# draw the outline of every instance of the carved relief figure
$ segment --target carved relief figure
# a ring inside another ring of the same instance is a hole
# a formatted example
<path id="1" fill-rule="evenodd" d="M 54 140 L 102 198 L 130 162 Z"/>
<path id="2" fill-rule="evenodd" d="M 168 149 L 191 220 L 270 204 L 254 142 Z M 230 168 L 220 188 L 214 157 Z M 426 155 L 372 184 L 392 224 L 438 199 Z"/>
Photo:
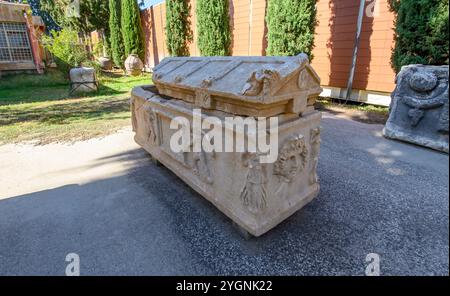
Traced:
<path id="1" fill-rule="evenodd" d="M 310 177 L 309 181 L 310 185 L 312 185 L 318 183 L 319 181 L 317 173 L 317 169 L 319 160 L 320 144 L 321 143 L 320 136 L 321 130 L 320 128 L 316 128 L 311 130 L 310 134 L 311 154 L 310 173 Z"/>
<path id="2" fill-rule="evenodd" d="M 260 162 L 259 155 L 256 153 L 245 153 L 243 156 L 243 165 L 248 168 L 248 171 L 245 184 L 241 192 L 240 198 L 243 203 L 250 213 L 256 214 L 262 212 L 266 209 L 267 205 L 267 193 L 266 188 L 267 178 L 264 166 Z"/>
<path id="3" fill-rule="evenodd" d="M 138 107 L 134 99 L 131 99 L 131 108 L 133 112 L 132 121 L 132 127 L 138 137 L 143 141 L 151 145 L 155 145 L 159 144 L 157 131 L 158 127 L 157 120 L 157 116 L 154 112 L 152 108 L 148 104 L 144 103 L 139 106 Z M 138 121 L 138 117 L 142 119 Z"/>
<path id="4" fill-rule="evenodd" d="M 209 184 L 213 184 L 214 182 L 214 175 L 213 177 L 212 171 L 210 167 L 214 160 L 215 156 L 215 152 L 209 153 L 203 151 L 201 152 L 192 154 L 193 161 L 192 166 L 192 171 L 204 181 Z"/>
<path id="5" fill-rule="evenodd" d="M 155 145 L 158 143 L 157 138 L 158 140 L 157 129 L 157 116 L 154 112 L 150 106 L 142 106 L 144 107 L 143 118 L 146 128 L 144 129 L 148 131 L 147 140 L 150 145 Z"/>
<path id="6" fill-rule="evenodd" d="M 265 69 L 259 70 L 252 73 L 251 77 L 247 81 L 247 82 L 244 86 L 242 93 L 243 95 L 252 96 L 256 96 L 260 94 L 267 95 L 270 93 L 270 88 L 275 86 L 274 85 L 280 81 L 280 75 L 277 71 L 267 68 Z"/>
<path id="7" fill-rule="evenodd" d="M 132 111 L 132 130 L 133 132 L 137 132 L 137 126 L 138 128 L 137 119 L 137 113 L 136 100 L 133 96 L 130 101 L 130 107 Z"/>
<path id="8" fill-rule="evenodd" d="M 298 82 L 299 89 L 303 90 L 308 88 L 309 87 L 311 82 L 310 81 L 310 75 L 308 75 L 308 72 L 306 68 L 304 68 L 300 73 L 299 75 Z"/>
<path id="9" fill-rule="evenodd" d="M 289 138 L 284 144 L 279 153 L 279 156 L 277 160 L 274 165 L 274 169 L 273 174 L 279 176 L 280 180 L 280 186 L 276 192 L 277 195 L 280 196 L 287 197 L 287 192 L 288 184 L 292 182 L 299 172 L 305 167 L 308 150 L 306 146 L 305 140 L 303 135 L 297 135 Z"/>
<path id="10" fill-rule="evenodd" d="M 410 122 L 413 127 L 417 126 L 425 115 L 425 111 L 428 110 L 438 108 L 444 106 L 440 118 L 440 125 L 447 123 L 445 129 L 440 126 L 439 131 L 448 131 L 448 81 L 441 81 L 434 74 L 421 71 L 412 74 L 409 81 L 409 86 L 414 92 L 414 96 L 405 95 L 401 98 L 404 104 L 411 108 L 408 113 L 411 122 Z"/>
<path id="11" fill-rule="evenodd" d="M 211 97 L 207 90 L 197 90 L 195 94 L 195 104 L 200 107 L 207 108 L 211 108 Z"/>
<path id="12" fill-rule="evenodd" d="M 216 155 L 215 151 L 208 153 L 202 150 L 201 152 L 184 152 L 181 154 L 183 159 L 179 159 L 183 164 L 191 169 L 193 173 L 205 182 L 209 184 L 214 184 L 214 174 L 212 166 L 214 162 Z M 190 151 L 193 151 L 193 147 L 194 143 L 191 143 L 190 147 Z M 202 138 L 206 135 L 202 132 Z"/>

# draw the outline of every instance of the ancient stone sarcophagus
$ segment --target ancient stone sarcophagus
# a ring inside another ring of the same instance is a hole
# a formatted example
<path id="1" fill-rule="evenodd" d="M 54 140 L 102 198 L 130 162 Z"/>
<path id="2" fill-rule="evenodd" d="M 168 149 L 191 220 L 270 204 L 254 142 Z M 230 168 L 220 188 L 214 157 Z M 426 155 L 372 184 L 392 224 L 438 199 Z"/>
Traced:
<path id="1" fill-rule="evenodd" d="M 234 221 L 239 226 L 254 236 L 260 236 L 300 209 L 318 195 L 319 189 L 317 170 L 320 145 L 320 112 L 314 110 L 313 104 L 321 91 L 319 79 L 304 54 L 296 57 L 236 57 L 166 58 L 154 70 L 154 85 L 134 88 L 132 92 L 132 118 L 136 141 L 156 159 L 172 171 Z M 185 137 L 191 141 L 180 141 L 180 135 Z"/>
<path id="2" fill-rule="evenodd" d="M 401 72 L 397 75 L 396 88 L 392 95 L 392 101 L 390 109 L 390 115 L 383 132 L 386 137 L 409 142 L 445 152 L 449 153 L 449 101 L 448 66 L 436 66 L 410 65 L 402 68 Z"/>

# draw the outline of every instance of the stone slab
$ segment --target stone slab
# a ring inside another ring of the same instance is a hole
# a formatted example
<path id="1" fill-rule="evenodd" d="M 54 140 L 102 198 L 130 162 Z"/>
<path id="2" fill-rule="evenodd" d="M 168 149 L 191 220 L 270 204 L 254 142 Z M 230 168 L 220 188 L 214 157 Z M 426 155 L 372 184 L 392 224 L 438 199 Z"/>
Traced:
<path id="1" fill-rule="evenodd" d="M 77 68 L 72 68 L 69 73 L 71 84 L 71 89 L 72 93 L 85 93 L 97 91 L 97 84 L 96 73 L 94 68 L 84 67 Z"/>
<path id="2" fill-rule="evenodd" d="M 390 115 L 383 132 L 386 137 L 400 140 L 412 143 L 448 153 L 449 151 L 449 104 L 448 73 L 448 66 L 436 66 L 410 65 L 402 68 L 401 72 L 397 75 L 397 85 L 395 90 L 392 95 L 392 102 L 390 108 Z"/>

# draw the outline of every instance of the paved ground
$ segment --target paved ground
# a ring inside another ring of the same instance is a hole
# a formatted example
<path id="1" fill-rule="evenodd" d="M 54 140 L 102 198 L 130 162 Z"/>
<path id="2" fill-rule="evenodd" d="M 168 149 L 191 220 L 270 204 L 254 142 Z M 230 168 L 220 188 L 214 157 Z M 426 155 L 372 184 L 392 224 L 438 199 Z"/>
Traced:
<path id="1" fill-rule="evenodd" d="M 81 274 L 86 275 L 98 274 L 117 275 L 251 274 L 364 275 L 366 254 L 374 252 L 381 256 L 381 274 L 448 274 L 449 252 L 449 160 L 447 155 L 382 138 L 380 125 L 368 125 L 325 114 L 323 140 L 319 170 L 323 190 L 316 200 L 265 236 L 247 241 L 238 235 L 227 218 L 167 170 L 153 165 L 145 153 L 134 144 L 129 129 L 105 138 L 70 145 L 24 146 L 0 146 L 0 275 L 64 275 L 66 254 L 74 252 L 81 256 Z"/>

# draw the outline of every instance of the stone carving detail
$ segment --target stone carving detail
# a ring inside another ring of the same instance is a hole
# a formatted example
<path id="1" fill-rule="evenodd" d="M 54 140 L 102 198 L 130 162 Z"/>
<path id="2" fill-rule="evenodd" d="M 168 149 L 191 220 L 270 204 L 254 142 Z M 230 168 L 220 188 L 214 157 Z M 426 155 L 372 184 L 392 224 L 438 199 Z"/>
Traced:
<path id="1" fill-rule="evenodd" d="M 280 80 L 280 74 L 275 70 L 268 68 L 266 68 L 253 72 L 251 76 L 247 81 L 242 91 L 242 94 L 248 96 L 256 96 L 262 93 L 265 95 L 270 95 L 270 89 L 274 87 Z"/>
<path id="2" fill-rule="evenodd" d="M 298 82 L 299 89 L 304 89 L 308 87 L 310 82 L 310 81 L 307 70 L 306 68 L 302 70 L 299 75 Z"/>
<path id="3" fill-rule="evenodd" d="M 305 140 L 303 135 L 297 135 L 289 138 L 284 144 L 282 148 L 279 152 L 279 156 L 277 160 L 274 165 L 274 175 L 280 176 L 281 180 L 286 183 L 290 183 L 295 178 L 299 171 L 303 169 L 305 165 L 308 152 L 306 145 Z"/>
<path id="4" fill-rule="evenodd" d="M 448 152 L 448 135 L 449 131 L 448 122 L 449 95 L 448 84 L 448 66 L 433 66 L 412 65 L 403 67 L 397 78 L 397 86 L 392 95 L 392 101 L 389 119 L 384 130 L 384 135 L 389 138 L 398 139 L 410 142 L 446 152 Z"/>
<path id="5" fill-rule="evenodd" d="M 211 108 L 211 97 L 210 93 L 206 90 L 200 89 L 201 90 L 197 90 L 195 94 L 195 104 L 200 107 L 205 108 Z"/>
<path id="6" fill-rule="evenodd" d="M 319 179 L 317 174 L 317 170 L 319 159 L 319 155 L 321 139 L 320 138 L 321 129 L 319 128 L 313 128 L 315 129 L 311 129 L 310 136 L 311 153 L 310 158 L 310 177 L 309 181 L 310 185 L 315 184 L 319 182 Z"/>
<path id="7" fill-rule="evenodd" d="M 214 151 L 208 153 L 202 150 L 201 152 L 186 152 L 182 153 L 182 159 L 183 164 L 191 169 L 193 173 L 201 179 L 208 184 L 214 184 L 214 173 L 212 168 L 212 164 L 213 164 L 216 157 L 216 152 Z M 194 143 L 191 143 L 190 147 L 190 151 L 194 151 L 193 150 Z M 205 133 L 202 132 L 202 138 L 205 137 Z"/>
<path id="8" fill-rule="evenodd" d="M 267 189 L 266 191 L 267 176 L 264 165 L 260 163 L 260 156 L 256 153 L 244 153 L 243 156 L 243 163 L 244 167 L 248 168 L 248 172 L 246 177 L 246 181 L 240 195 L 240 198 L 244 206 L 250 213 L 257 214 L 263 212 L 267 207 Z"/>
<path id="9" fill-rule="evenodd" d="M 430 96 L 425 98 L 417 98 L 406 95 L 402 99 L 405 104 L 411 108 L 408 112 L 408 116 L 409 116 L 411 120 L 411 124 L 413 127 L 417 126 L 424 116 L 426 110 L 431 109 L 438 108 L 444 105 L 447 100 L 448 105 L 448 99 L 446 100 L 442 96 L 438 95 L 434 97 Z M 437 87 L 438 81 L 437 77 L 433 73 L 423 72 L 417 72 L 412 75 L 409 82 L 410 87 L 414 90 L 419 93 L 425 93 L 427 94 L 432 91 Z M 443 110 L 444 119 L 445 121 L 445 110 Z"/>
<path id="10" fill-rule="evenodd" d="M 207 78 L 203 80 L 202 79 L 201 87 L 203 88 L 207 88 L 211 86 L 213 81 L 214 81 L 214 77 L 209 77 Z"/>
<path id="11" fill-rule="evenodd" d="M 146 125 L 145 130 L 149 131 L 148 132 L 148 136 L 147 141 L 152 145 L 157 145 L 158 143 L 157 122 L 157 116 L 150 106 L 143 106 L 145 111 L 144 113 L 143 111 L 143 121 Z"/>
<path id="12" fill-rule="evenodd" d="M 288 199 L 288 185 L 293 182 L 294 178 L 302 171 L 305 166 L 306 162 L 306 158 L 308 154 L 308 150 L 306 146 L 305 140 L 303 135 L 299 135 L 295 136 L 291 136 L 285 143 L 279 152 L 279 156 L 277 160 L 274 164 L 273 174 L 278 176 L 280 179 L 280 183 L 279 187 L 276 191 L 276 196 L 280 197 L 284 199 Z"/>
<path id="13" fill-rule="evenodd" d="M 154 81 L 155 80 L 159 80 L 163 78 L 163 74 L 161 73 L 154 73 L 152 77 Z"/>
<path id="14" fill-rule="evenodd" d="M 181 75 L 177 75 L 174 80 L 177 84 L 178 83 L 182 82 L 185 78 L 185 77 Z"/>
<path id="15" fill-rule="evenodd" d="M 215 152 L 209 153 L 202 151 L 203 152 L 192 153 L 192 157 L 193 163 L 191 164 L 192 170 L 196 175 L 200 177 L 203 181 L 209 184 L 213 184 L 214 182 L 214 177 L 211 169 L 211 165 L 214 160 L 215 156 Z"/>

